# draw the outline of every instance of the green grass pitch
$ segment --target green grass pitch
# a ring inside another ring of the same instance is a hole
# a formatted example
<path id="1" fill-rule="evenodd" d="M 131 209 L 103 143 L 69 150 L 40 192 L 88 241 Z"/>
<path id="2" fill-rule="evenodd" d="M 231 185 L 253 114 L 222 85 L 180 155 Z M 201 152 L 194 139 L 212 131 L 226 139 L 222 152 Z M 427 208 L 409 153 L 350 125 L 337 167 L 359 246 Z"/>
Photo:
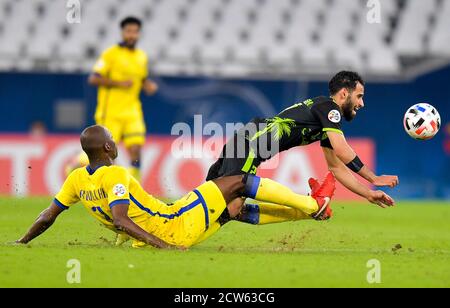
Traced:
<path id="1" fill-rule="evenodd" d="M 128 243 L 119 248 L 112 245 L 114 234 L 103 228 L 79 205 L 62 215 L 51 229 L 27 246 L 15 246 L 8 244 L 20 237 L 49 202 L 48 198 L 26 199 L 0 198 L 0 287 L 218 287 L 275 287 L 450 287 L 450 205 L 442 203 L 400 203 L 397 207 L 385 210 L 362 203 L 334 203 L 335 218 L 328 222 L 305 221 L 265 226 L 253 226 L 236 223 L 230 223 L 210 239 L 186 252 L 174 251 L 160 251 L 150 248 L 132 249 Z M 81 262 L 81 284 L 70 284 L 66 281 L 67 263 L 72 258 Z M 366 277 L 369 270 L 366 263 L 372 259 L 379 260 L 381 265 L 381 284 L 369 284 Z"/>

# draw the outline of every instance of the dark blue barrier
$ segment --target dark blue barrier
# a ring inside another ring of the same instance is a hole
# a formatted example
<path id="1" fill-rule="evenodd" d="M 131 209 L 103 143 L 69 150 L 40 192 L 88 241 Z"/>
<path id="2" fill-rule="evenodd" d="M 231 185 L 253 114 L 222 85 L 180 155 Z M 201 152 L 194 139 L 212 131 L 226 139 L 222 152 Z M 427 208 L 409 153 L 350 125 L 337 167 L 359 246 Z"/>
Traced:
<path id="1" fill-rule="evenodd" d="M 402 182 L 401 186 L 393 192 L 394 196 L 405 198 L 450 198 L 450 157 L 442 150 L 445 137 L 444 129 L 434 140 L 423 142 L 415 141 L 405 134 L 402 123 L 403 116 L 408 107 L 419 102 L 428 102 L 434 105 L 440 112 L 444 125 L 449 122 L 448 115 L 450 111 L 450 67 L 409 82 L 401 83 L 369 83 L 366 88 L 365 109 L 359 112 L 353 123 L 345 124 L 346 135 L 352 137 L 357 136 L 374 138 L 377 145 L 377 169 L 378 173 L 399 174 Z M 320 82 L 306 83 L 302 82 L 219 80 L 196 78 L 157 78 L 161 91 L 155 97 L 142 97 L 145 117 L 149 133 L 160 134 L 170 134 L 173 124 L 180 122 L 193 123 L 193 114 L 202 114 L 204 123 L 217 122 L 223 125 L 228 122 L 246 122 L 256 116 L 270 116 L 291 105 L 306 98 L 327 93 L 327 84 Z M 82 126 L 94 123 L 92 118 L 95 108 L 96 90 L 86 84 L 87 75 L 41 74 L 26 74 L 4 73 L 0 75 L 0 132 L 28 132 L 33 121 L 43 121 L 50 132 L 79 132 L 81 128 L 68 130 L 57 128 L 55 117 L 56 104 L 62 100 L 82 102 L 86 107 L 85 121 Z"/>

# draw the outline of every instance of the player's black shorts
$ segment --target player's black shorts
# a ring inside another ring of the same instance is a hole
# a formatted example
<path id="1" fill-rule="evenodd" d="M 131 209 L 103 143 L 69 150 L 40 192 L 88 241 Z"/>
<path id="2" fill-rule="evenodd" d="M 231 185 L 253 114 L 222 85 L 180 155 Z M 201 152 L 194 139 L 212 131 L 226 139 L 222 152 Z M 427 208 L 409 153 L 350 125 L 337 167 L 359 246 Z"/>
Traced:
<path id="1" fill-rule="evenodd" d="M 258 123 L 263 121 L 259 119 L 255 119 L 239 131 L 225 144 L 220 157 L 210 168 L 206 179 L 207 181 L 226 176 L 231 176 L 247 174 L 256 174 L 257 169 L 261 163 L 265 160 L 259 155 L 260 151 L 256 149 L 260 146 L 259 142 L 251 142 L 249 137 L 255 134 L 248 127 L 252 124 Z"/>
<path id="2" fill-rule="evenodd" d="M 253 158 L 250 154 L 250 147 L 249 142 L 245 137 L 238 134 L 235 134 L 234 136 L 224 147 L 220 157 L 209 169 L 206 181 L 213 180 L 225 176 L 231 176 L 240 175 L 248 173 L 255 174 L 257 168 L 261 163 L 258 158 Z"/>

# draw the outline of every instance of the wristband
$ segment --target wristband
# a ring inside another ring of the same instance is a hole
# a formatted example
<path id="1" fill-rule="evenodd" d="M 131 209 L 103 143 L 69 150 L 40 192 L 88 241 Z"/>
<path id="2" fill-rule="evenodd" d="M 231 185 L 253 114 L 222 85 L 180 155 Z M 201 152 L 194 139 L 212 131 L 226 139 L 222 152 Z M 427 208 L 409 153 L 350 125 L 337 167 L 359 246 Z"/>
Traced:
<path id="1" fill-rule="evenodd" d="M 349 169 L 356 173 L 357 173 L 365 166 L 357 155 L 351 162 L 346 165 Z"/>

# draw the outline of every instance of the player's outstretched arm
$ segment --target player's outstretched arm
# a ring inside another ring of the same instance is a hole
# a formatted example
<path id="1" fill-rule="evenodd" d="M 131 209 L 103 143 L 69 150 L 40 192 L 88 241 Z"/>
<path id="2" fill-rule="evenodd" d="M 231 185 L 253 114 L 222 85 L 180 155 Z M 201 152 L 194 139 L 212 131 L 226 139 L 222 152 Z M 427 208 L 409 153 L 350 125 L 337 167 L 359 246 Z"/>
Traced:
<path id="1" fill-rule="evenodd" d="M 158 248 L 162 248 L 166 249 L 171 248 L 185 249 L 186 248 L 174 246 L 169 244 L 155 236 L 150 234 L 141 228 L 131 220 L 128 216 L 128 204 L 120 204 L 115 206 L 111 210 L 114 222 L 114 227 L 119 231 L 124 232 L 133 238 L 152 246 Z"/>
<path id="2" fill-rule="evenodd" d="M 397 186 L 399 184 L 399 180 L 398 176 L 388 175 L 383 175 L 379 176 L 375 175 L 373 171 L 368 168 L 367 166 L 363 166 L 363 167 L 358 173 L 359 175 L 367 180 L 374 185 L 378 187 L 389 187 L 393 188 Z"/>
<path id="3" fill-rule="evenodd" d="M 25 236 L 15 242 L 21 244 L 26 244 L 43 233 L 49 228 L 51 227 L 57 218 L 64 210 L 58 206 L 53 202 L 52 203 L 49 208 L 48 208 L 41 213 L 30 229 Z"/>
<path id="4" fill-rule="evenodd" d="M 338 181 L 348 189 L 354 193 L 366 199 L 370 202 L 384 208 L 395 205 L 395 203 L 393 199 L 382 191 L 375 191 L 371 190 L 367 187 L 358 181 L 342 161 L 338 158 L 333 150 L 327 148 L 323 148 L 324 153 L 329 169 L 335 176 Z"/>
<path id="5" fill-rule="evenodd" d="M 388 175 L 377 176 L 371 169 L 366 166 L 362 164 L 357 155 L 354 151 L 348 144 L 343 134 L 334 132 L 327 132 L 328 138 L 329 138 L 333 148 L 336 155 L 346 166 L 350 166 L 356 173 L 374 185 L 379 187 L 388 186 L 393 188 L 399 184 L 399 180 L 398 176 L 394 176 Z"/>

